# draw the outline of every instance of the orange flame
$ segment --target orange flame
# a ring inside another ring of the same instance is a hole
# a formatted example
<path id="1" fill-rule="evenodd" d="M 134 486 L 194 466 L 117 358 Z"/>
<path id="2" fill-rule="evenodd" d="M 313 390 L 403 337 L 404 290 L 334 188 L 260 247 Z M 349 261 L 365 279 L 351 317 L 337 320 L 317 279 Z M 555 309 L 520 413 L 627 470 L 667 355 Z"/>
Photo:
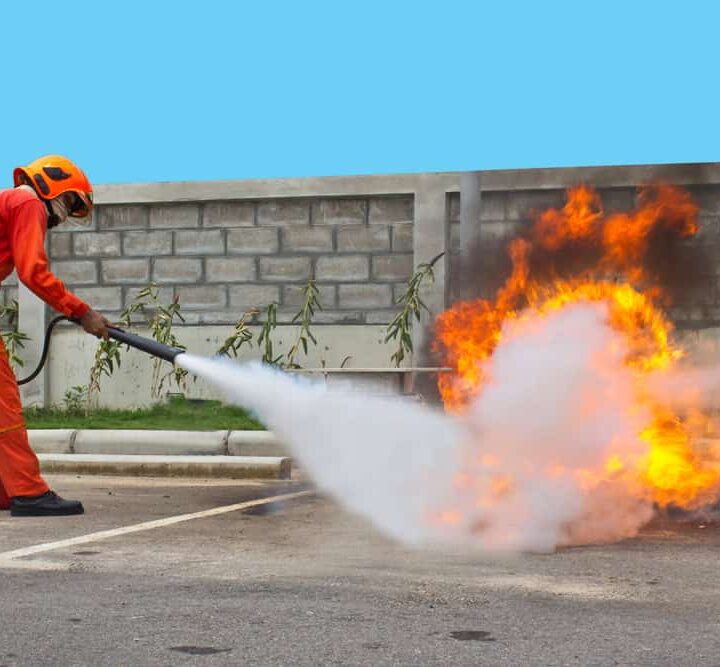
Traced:
<path id="1" fill-rule="evenodd" d="M 644 263 L 653 234 L 666 233 L 681 239 L 694 235 L 698 229 L 698 208 L 687 192 L 674 186 L 662 185 L 640 189 L 637 208 L 629 212 L 606 215 L 599 195 L 591 187 L 579 186 L 568 190 L 564 207 L 541 212 L 527 234 L 510 242 L 508 249 L 513 271 L 493 301 L 481 299 L 457 303 L 437 318 L 435 348 L 454 372 L 440 376 L 439 387 L 447 411 L 461 413 L 481 391 L 487 379 L 487 361 L 501 341 L 505 322 L 530 314 L 541 317 L 579 302 L 602 302 L 608 305 L 609 325 L 624 337 L 629 351 L 625 362 L 638 378 L 672 367 L 684 354 L 671 340 L 672 325 L 660 308 L 668 299 Z M 639 464 L 614 452 L 600 471 L 576 471 L 587 483 L 596 484 L 605 479 L 622 477 L 642 494 L 662 506 L 695 507 L 712 499 L 720 484 L 720 474 L 694 447 L 687 428 L 668 408 L 656 404 L 639 388 L 637 394 L 638 407 L 648 408 L 653 419 L 638 436 L 647 446 L 647 454 Z M 551 465 L 546 473 L 549 479 L 563 471 L 561 466 Z M 512 480 L 502 481 L 503 494 L 511 492 Z M 497 457 L 503 452 L 494 452 L 485 456 Z"/>

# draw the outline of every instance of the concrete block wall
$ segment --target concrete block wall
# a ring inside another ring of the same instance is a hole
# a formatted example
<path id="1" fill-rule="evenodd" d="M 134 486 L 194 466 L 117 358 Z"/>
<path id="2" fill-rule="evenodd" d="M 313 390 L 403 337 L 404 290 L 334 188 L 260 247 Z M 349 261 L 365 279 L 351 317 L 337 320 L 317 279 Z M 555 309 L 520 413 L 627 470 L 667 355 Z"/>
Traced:
<path id="1" fill-rule="evenodd" d="M 673 300 L 669 313 L 677 329 L 686 332 L 720 328 L 720 164 L 698 165 L 662 165 L 642 167 L 629 167 L 531 170 L 520 172 L 486 172 L 481 175 L 482 189 L 479 215 L 470 234 L 476 247 L 470 249 L 476 268 L 473 276 L 478 296 L 492 298 L 509 273 L 510 265 L 506 250 L 509 241 L 532 224 L 535 212 L 564 205 L 566 188 L 581 182 L 595 186 L 607 212 L 631 210 L 637 203 L 638 186 L 659 182 L 674 183 L 688 190 L 700 207 L 700 231 L 695 237 L 681 243 L 694 265 L 668 272 L 670 280 L 667 291 Z M 461 193 L 448 193 L 450 276 L 448 284 L 449 303 L 457 300 L 463 292 L 461 283 L 460 256 L 466 250 L 461 247 Z"/>
<path id="2" fill-rule="evenodd" d="M 477 266 L 474 278 L 477 282 L 478 297 L 492 298 L 510 272 L 510 263 L 507 252 L 509 242 L 531 226 L 534 220 L 534 214 L 550 208 L 560 208 L 564 205 L 566 187 L 531 190 L 482 191 L 480 212 L 475 239 L 477 246 L 474 250 Z M 458 265 L 461 251 L 461 226 L 460 193 L 449 193 L 448 199 L 451 264 L 451 279 L 449 287 L 449 299 L 451 303 L 460 297 L 460 273 Z M 632 208 L 635 201 L 636 191 L 633 187 L 598 188 L 606 212 L 626 211 Z"/>
<path id="3" fill-rule="evenodd" d="M 19 290 L 16 276 L 13 272 L 0 286 L 0 307 L 10 306 L 13 302 L 18 300 L 19 296 Z M 0 316 L 0 331 L 3 331 L 9 328 L 10 322 L 10 318 Z"/>
<path id="4" fill-rule="evenodd" d="M 352 354 L 351 367 L 388 366 L 392 348 L 383 342 L 385 327 L 396 311 L 394 305 L 414 267 L 445 251 L 445 258 L 436 265 L 435 282 L 424 287 L 422 296 L 430 311 L 413 330 L 416 354 L 408 363 L 420 366 L 434 363 L 427 346 L 434 317 L 459 297 L 459 255 L 473 248 L 473 288 L 477 294 L 490 298 L 507 274 L 506 244 L 511 237 L 531 223 L 531 211 L 562 205 L 565 188 L 583 182 L 598 187 L 607 209 L 624 210 L 633 206 L 637 185 L 656 182 L 674 183 L 689 188 L 701 206 L 702 233 L 690 243 L 702 246 L 706 260 L 693 285 L 679 282 L 672 314 L 679 328 L 692 332 L 713 332 L 720 328 L 720 163 L 477 172 L 481 193 L 476 219 L 461 211 L 461 184 L 470 182 L 469 174 L 441 173 L 351 177 L 113 185 L 96 187 L 96 212 L 88 228 L 52 231 L 47 244 L 53 267 L 74 291 L 113 318 L 149 280 L 159 283 L 163 302 L 179 296 L 188 322 L 179 336 L 192 349 L 207 353 L 246 309 L 278 303 L 282 347 L 292 343 L 293 327 L 288 324 L 302 302 L 301 286 L 311 277 L 317 281 L 324 310 L 316 315 L 322 342 L 303 366 L 339 363 Z M 82 332 L 67 329 L 60 344 L 52 348 L 48 373 L 25 388 L 26 402 L 44 404 L 61 396 L 71 377 L 76 383 L 85 377 L 92 350 Z M 4 303 L 19 294 L 22 330 L 34 333 L 44 330 L 44 307 L 26 289 L 6 280 L 0 291 Z M 137 400 L 139 386 L 147 386 L 147 365 L 131 366 L 123 401 Z M 39 355 L 39 336 L 26 347 L 25 359 L 31 368 Z M 110 405 L 117 401 L 117 393 L 103 393 L 103 403 Z"/>
<path id="5" fill-rule="evenodd" d="M 316 280 L 323 309 L 317 316 L 318 324 L 378 324 L 390 322 L 396 311 L 394 297 L 413 273 L 413 195 L 342 198 L 288 198 L 264 200 L 133 204 L 99 204 L 89 227 L 52 231 L 49 249 L 53 269 L 69 288 L 97 309 L 114 318 L 133 301 L 139 289 L 152 282 L 160 286 L 166 302 L 179 297 L 187 324 L 232 324 L 248 309 L 264 309 L 269 303 L 278 303 L 278 321 L 289 322 L 302 304 L 302 287 L 310 278 Z"/>
<path id="6" fill-rule="evenodd" d="M 345 360 L 345 367 L 388 368 L 392 347 L 382 344 L 385 330 L 384 325 L 356 325 L 340 324 L 319 326 L 313 329 L 319 344 L 309 348 L 307 357 L 303 356 L 300 360 L 305 369 L 338 368 Z M 44 376 L 46 380 L 44 402 L 51 405 L 63 405 L 64 395 L 70 387 L 87 384 L 97 344 L 95 340 L 75 327 L 66 326 L 56 330 Z M 110 379 L 101 378 L 101 391 L 97 397 L 99 405 L 114 408 L 141 407 L 150 405 L 158 400 L 152 394 L 153 361 L 150 357 L 136 350 L 122 352 L 122 363 Z M 228 327 L 224 325 L 180 326 L 176 332 L 182 343 L 196 355 L 213 355 L 228 336 Z M 273 338 L 275 355 L 285 355 L 295 340 L 296 328 L 291 326 L 281 326 Z M 189 381 L 186 391 L 189 398 L 208 399 L 222 398 L 217 391 L 202 381 Z M 238 362 L 257 360 L 262 352 L 257 347 L 242 346 Z M 254 326 L 250 328 L 257 339 L 260 327 Z M 149 335 L 146 329 L 136 329 L 140 335 Z M 173 385 L 167 388 L 173 392 L 178 389 Z M 29 370 L 29 363 L 23 373 Z"/>
<path id="7" fill-rule="evenodd" d="M 61 227 L 48 235 L 48 252 L 54 270 L 72 290 L 113 320 L 134 299 L 139 289 L 151 282 L 158 284 L 162 303 L 179 298 L 186 321 L 176 329 L 177 337 L 193 351 L 211 354 L 227 336 L 233 323 L 246 311 L 277 303 L 279 325 L 274 342 L 278 354 L 288 350 L 298 334 L 291 321 L 303 302 L 302 288 L 311 277 L 316 281 L 323 309 L 315 315 L 317 343 L 299 362 L 307 368 L 345 364 L 353 368 L 389 366 L 393 346 L 384 342 L 386 327 L 397 311 L 396 302 L 415 266 L 446 250 L 447 194 L 458 189 L 455 174 L 402 175 L 235 181 L 157 183 L 96 186 L 94 216 L 87 227 Z M 74 326 L 60 330 L 44 375 L 22 388 L 26 405 L 58 404 L 69 386 L 85 383 L 96 343 Z M 130 354 L 112 380 L 112 390 L 101 392 L 100 403 L 107 406 L 147 405 L 152 368 Z M 42 333 L 50 312 L 26 287 L 5 283 L 0 296 L 4 300 L 18 290 L 21 329 L 32 334 L 23 356 L 29 369 L 39 361 Z M 435 312 L 445 304 L 445 265 L 438 267 L 436 283 L 425 287 L 423 298 Z M 427 331 L 423 326 L 412 332 L 419 350 Z M 261 349 L 243 347 L 243 358 L 260 358 Z M 206 389 L 193 385 L 193 391 L 205 396 Z"/>
<path id="8" fill-rule="evenodd" d="M 18 301 L 18 283 L 16 275 L 14 273 L 4 280 L 0 287 L 0 306 L 10 305 L 14 300 Z"/>

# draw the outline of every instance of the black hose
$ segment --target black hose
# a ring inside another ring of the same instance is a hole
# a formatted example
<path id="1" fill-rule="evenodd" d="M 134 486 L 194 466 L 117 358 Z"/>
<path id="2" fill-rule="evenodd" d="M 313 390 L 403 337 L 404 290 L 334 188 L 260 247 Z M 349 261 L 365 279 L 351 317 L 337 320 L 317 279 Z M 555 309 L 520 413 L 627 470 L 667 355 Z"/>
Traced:
<path id="1" fill-rule="evenodd" d="M 174 364 L 175 357 L 185 352 L 183 349 L 171 347 L 143 337 L 125 331 L 116 327 L 108 326 L 108 333 L 109 337 L 122 343 Z M 61 316 L 57 316 L 50 322 L 46 331 L 40 360 L 37 367 L 29 377 L 17 381 L 17 385 L 24 385 L 34 380 L 41 372 L 47 360 L 52 333 L 57 324 L 62 321 L 69 321 L 79 325 L 78 320 Z"/>
<path id="2" fill-rule="evenodd" d="M 118 328 L 113 326 L 108 326 L 108 333 L 111 338 L 129 346 L 142 351 L 150 355 L 172 363 L 178 355 L 186 352 L 186 350 L 179 348 L 171 347 L 151 339 L 145 338 Z"/>
<path id="3" fill-rule="evenodd" d="M 65 320 L 70 321 L 66 316 L 56 316 L 49 324 L 46 331 L 43 346 L 41 357 L 38 365 L 31 375 L 21 380 L 16 381 L 18 385 L 24 385 L 34 380 L 41 372 L 47 360 L 51 338 L 54 329 L 58 323 Z"/>

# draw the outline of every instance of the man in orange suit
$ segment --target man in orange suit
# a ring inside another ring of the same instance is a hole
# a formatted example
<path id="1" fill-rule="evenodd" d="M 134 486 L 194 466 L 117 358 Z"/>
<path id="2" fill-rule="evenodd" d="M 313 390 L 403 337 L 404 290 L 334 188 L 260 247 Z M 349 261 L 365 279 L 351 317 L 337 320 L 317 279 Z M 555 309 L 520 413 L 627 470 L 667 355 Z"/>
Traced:
<path id="1" fill-rule="evenodd" d="M 60 156 L 50 154 L 14 171 L 14 188 L 0 191 L 0 283 L 15 269 L 19 280 L 51 307 L 69 317 L 78 319 L 87 333 L 107 338 L 107 320 L 66 289 L 61 281 L 50 272 L 44 245 L 47 230 L 66 221 L 68 217 L 82 218 L 89 215 L 93 204 L 92 186 L 83 172 L 72 161 Z M 50 490 L 40 473 L 37 457 L 30 448 L 16 380 L 9 363 L 7 352 L 0 338 L 0 510 L 10 509 L 12 516 L 50 516 L 81 514 L 85 511 L 79 501 L 65 500 Z"/>

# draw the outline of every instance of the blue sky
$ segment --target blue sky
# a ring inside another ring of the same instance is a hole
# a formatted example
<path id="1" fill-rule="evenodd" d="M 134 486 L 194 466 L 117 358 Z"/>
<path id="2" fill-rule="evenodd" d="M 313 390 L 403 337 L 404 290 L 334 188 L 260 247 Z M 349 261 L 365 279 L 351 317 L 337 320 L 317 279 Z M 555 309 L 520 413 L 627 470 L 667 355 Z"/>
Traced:
<path id="1" fill-rule="evenodd" d="M 65 153 L 82 165 L 95 183 L 247 178 L 720 160 L 720 135 L 718 31 L 720 12 L 712 2 L 626 2 L 416 1 L 174 2 L 125 0 L 121 2 L 3 2 L 0 47 L 5 94 L 0 105 L 0 174 L 9 174 L 13 166 L 48 152 Z"/>

